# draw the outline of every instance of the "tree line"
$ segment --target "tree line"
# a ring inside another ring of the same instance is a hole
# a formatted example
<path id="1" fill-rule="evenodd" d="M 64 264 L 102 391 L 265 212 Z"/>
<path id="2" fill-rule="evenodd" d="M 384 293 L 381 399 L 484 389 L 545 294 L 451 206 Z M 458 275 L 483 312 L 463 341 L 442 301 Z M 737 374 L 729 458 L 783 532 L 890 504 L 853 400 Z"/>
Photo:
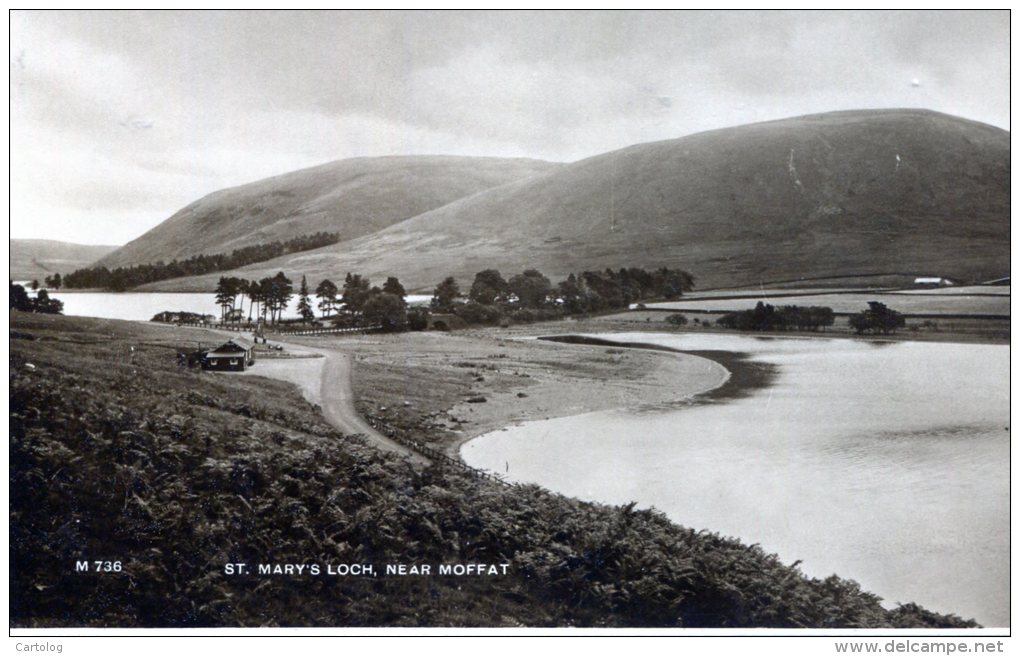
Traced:
<path id="1" fill-rule="evenodd" d="M 730 329 L 749 331 L 817 330 L 834 325 L 835 317 L 832 307 L 810 306 L 805 307 L 790 305 L 777 307 L 759 301 L 754 309 L 727 313 L 716 320 L 717 324 Z"/>
<path id="2" fill-rule="evenodd" d="M 408 314 L 405 289 L 396 277 L 389 277 L 381 288 L 371 285 L 369 279 L 358 274 L 348 273 L 341 289 L 330 279 L 323 279 L 315 289 L 316 302 L 313 307 L 312 291 L 304 274 L 297 290 L 297 313 L 301 322 L 315 321 L 315 308 L 319 310 L 322 320 L 331 317 L 334 324 L 348 326 L 375 325 L 391 331 L 402 330 L 408 326 Z M 294 284 L 281 270 L 274 276 L 255 281 L 234 277 L 221 277 L 215 291 L 216 303 L 221 307 L 221 322 L 252 322 L 256 317 L 273 324 L 283 321 L 283 313 L 295 295 Z M 248 303 L 247 319 L 245 317 L 245 299 Z M 414 325 L 422 324 L 419 319 Z"/>
<path id="3" fill-rule="evenodd" d="M 820 306 L 811 306 L 803 307 L 792 305 L 776 307 L 759 301 L 754 309 L 727 313 L 717 319 L 715 323 L 726 328 L 747 331 L 817 330 L 834 325 L 835 319 L 832 308 Z M 870 301 L 866 310 L 851 315 L 848 319 L 848 324 L 857 334 L 872 333 L 890 334 L 905 326 L 905 317 L 899 312 L 889 308 L 881 302 Z"/>
<path id="4" fill-rule="evenodd" d="M 339 233 L 318 232 L 282 241 L 277 241 L 235 249 L 229 254 L 198 255 L 179 261 L 175 259 L 169 263 L 159 262 L 112 269 L 105 267 L 82 268 L 66 275 L 61 281 L 58 275 L 47 279 L 47 285 L 58 289 L 61 285 L 70 288 L 101 288 L 113 291 L 123 291 L 139 285 L 180 277 L 200 275 L 234 269 L 251 264 L 272 259 L 287 254 L 309 250 L 337 243 L 339 239 Z"/>
<path id="5" fill-rule="evenodd" d="M 650 271 L 633 267 L 572 274 L 555 285 L 537 269 L 529 269 L 506 280 L 495 268 L 477 272 L 467 295 L 463 294 L 455 278 L 447 277 L 435 288 L 428 308 L 407 306 L 405 289 L 396 276 L 387 277 L 382 286 L 374 286 L 365 275 L 348 272 L 341 287 L 328 278 L 319 282 L 313 291 L 317 300 L 313 308 L 312 291 L 304 275 L 296 292 L 299 320 L 306 323 L 315 320 L 315 308 L 320 312 L 320 319 L 345 327 L 378 326 L 387 331 L 422 330 L 427 327 L 430 313 L 454 314 L 468 324 L 497 324 L 505 320 L 527 322 L 627 307 L 630 303 L 650 298 L 676 299 L 694 287 L 694 277 L 684 270 L 664 268 Z M 278 323 L 295 294 L 293 282 L 281 271 L 274 276 L 256 280 L 221 276 L 215 291 L 223 322 L 252 322 L 256 317 L 270 323 Z"/>
<path id="6" fill-rule="evenodd" d="M 450 276 L 436 287 L 430 306 L 433 311 L 456 314 L 470 324 L 495 324 L 505 319 L 527 322 L 629 307 L 633 303 L 653 298 L 674 300 L 694 288 L 694 277 L 687 271 L 663 267 L 649 271 L 635 267 L 570 273 L 567 278 L 554 285 L 549 278 L 536 269 L 529 269 L 506 280 L 498 270 L 490 269 L 477 272 L 464 300 L 457 281 Z"/>

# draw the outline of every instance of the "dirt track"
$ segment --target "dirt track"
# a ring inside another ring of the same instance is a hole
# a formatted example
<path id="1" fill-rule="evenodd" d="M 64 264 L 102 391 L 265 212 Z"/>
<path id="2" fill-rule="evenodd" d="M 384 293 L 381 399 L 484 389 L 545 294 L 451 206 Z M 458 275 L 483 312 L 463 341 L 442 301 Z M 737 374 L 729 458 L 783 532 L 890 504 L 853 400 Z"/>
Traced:
<path id="1" fill-rule="evenodd" d="M 363 434 L 372 443 L 380 448 L 409 457 L 416 464 L 428 463 L 427 459 L 393 440 L 369 425 L 356 411 L 352 386 L 350 355 L 337 350 L 290 343 L 273 340 L 274 344 L 282 346 L 291 353 L 311 353 L 322 357 L 284 359 L 256 358 L 256 365 L 244 373 L 248 375 L 263 376 L 296 384 L 309 402 L 321 406 L 324 417 L 333 426 L 346 434 Z M 215 331 L 229 338 L 237 337 L 238 333 Z"/>

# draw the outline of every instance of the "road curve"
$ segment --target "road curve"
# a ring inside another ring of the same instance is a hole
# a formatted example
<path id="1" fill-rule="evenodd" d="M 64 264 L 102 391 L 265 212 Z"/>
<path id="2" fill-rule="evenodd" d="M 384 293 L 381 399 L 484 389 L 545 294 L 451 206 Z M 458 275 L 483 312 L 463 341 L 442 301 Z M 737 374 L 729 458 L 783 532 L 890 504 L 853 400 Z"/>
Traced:
<path id="1" fill-rule="evenodd" d="M 320 394 L 322 413 L 329 424 L 346 434 L 363 434 L 369 442 L 378 448 L 408 457 L 415 464 L 429 464 L 428 459 L 385 435 L 371 426 L 356 412 L 351 376 L 352 368 L 350 355 L 338 350 L 285 342 L 273 339 L 273 343 L 295 352 L 309 352 L 319 354 L 325 358 L 322 369 Z M 244 334 L 235 332 L 213 329 L 205 329 L 221 334 L 230 339 Z M 256 368 L 251 374 L 273 376 L 259 373 Z"/>
<path id="2" fill-rule="evenodd" d="M 322 369 L 321 394 L 323 415 L 330 424 L 344 433 L 353 434 L 363 434 L 375 445 L 382 449 L 408 456 L 413 462 L 421 464 L 428 463 L 427 459 L 383 434 L 372 427 L 358 414 L 355 408 L 353 390 L 351 382 L 351 358 L 349 354 L 329 349 L 311 348 L 303 345 L 285 344 L 285 347 L 297 350 L 302 349 L 322 354 L 326 359 Z"/>

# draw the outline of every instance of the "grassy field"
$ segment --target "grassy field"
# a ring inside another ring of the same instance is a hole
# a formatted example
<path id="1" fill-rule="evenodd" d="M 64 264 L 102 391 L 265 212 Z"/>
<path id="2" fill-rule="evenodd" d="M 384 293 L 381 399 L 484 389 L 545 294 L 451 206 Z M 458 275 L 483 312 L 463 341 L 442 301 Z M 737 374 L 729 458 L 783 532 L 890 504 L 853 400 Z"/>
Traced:
<path id="1" fill-rule="evenodd" d="M 1010 296 L 1010 286 L 967 285 L 962 286 L 931 288 L 890 287 L 876 286 L 842 287 L 828 286 L 810 287 L 806 286 L 774 287 L 758 287 L 693 291 L 684 295 L 685 300 L 742 297 L 767 297 L 778 298 L 786 296 L 810 296 L 822 294 L 898 294 L 943 295 L 955 296 L 959 295 Z"/>
<path id="2" fill-rule="evenodd" d="M 985 343 L 1010 343 L 1010 319 L 982 319 L 941 316 L 934 319 L 907 318 L 905 328 L 895 333 L 880 336 L 884 340 L 898 340 Z M 689 322 L 686 326 L 678 327 L 669 323 L 664 319 L 674 312 L 646 310 L 634 310 L 621 313 L 604 315 L 593 318 L 588 322 L 592 331 L 620 331 L 687 332 L 727 334 L 734 334 L 738 332 L 723 328 L 714 322 L 724 314 L 719 312 L 695 313 L 685 314 Z M 775 336 L 801 336 L 831 338 L 875 339 L 875 336 L 860 337 L 848 326 L 846 317 L 836 317 L 835 326 L 817 331 L 801 331 L 793 330 L 767 334 Z M 761 336 L 765 333 L 753 332 L 745 334 Z"/>
<path id="3" fill-rule="evenodd" d="M 814 293 L 797 296 L 770 296 L 768 292 L 739 298 L 731 298 L 723 300 L 690 298 L 672 302 L 647 304 L 646 308 L 663 310 L 667 309 L 724 312 L 752 309 L 759 301 L 776 305 L 817 305 L 831 307 L 836 313 L 854 313 L 866 309 L 868 301 L 878 301 L 899 312 L 906 314 L 952 315 L 997 315 L 1008 316 L 1010 312 L 1010 299 L 1008 295 L 962 295 L 910 293 Z"/>
<path id="4" fill-rule="evenodd" d="M 253 376 L 202 373 L 177 367 L 175 353 L 205 336 L 158 326 L 12 312 L 10 350 L 10 622 L 12 627 L 253 626 L 489 626 L 924 627 L 969 625 L 956 617 L 937 615 L 909 603 L 888 611 L 852 581 L 838 578 L 812 579 L 760 549 L 709 532 L 677 526 L 655 511 L 578 502 L 529 486 L 507 488 L 434 467 L 421 472 L 328 426 L 292 385 Z M 508 564 L 507 574 L 496 576 L 428 576 L 226 575 L 225 563 L 370 564 L 461 563 Z M 119 562 L 111 572 L 75 571 L 78 560 Z"/>

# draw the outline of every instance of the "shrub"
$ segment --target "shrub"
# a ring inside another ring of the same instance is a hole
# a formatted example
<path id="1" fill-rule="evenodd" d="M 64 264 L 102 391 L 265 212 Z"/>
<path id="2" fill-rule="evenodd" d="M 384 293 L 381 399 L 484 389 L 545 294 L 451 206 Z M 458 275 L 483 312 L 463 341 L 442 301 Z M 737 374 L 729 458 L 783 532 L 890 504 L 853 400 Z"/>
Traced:
<path id="1" fill-rule="evenodd" d="M 472 301 L 468 302 L 455 307 L 454 313 L 470 324 L 477 324 L 494 325 L 498 323 L 502 317 L 502 313 L 498 307 L 491 305 L 486 305 Z"/>

